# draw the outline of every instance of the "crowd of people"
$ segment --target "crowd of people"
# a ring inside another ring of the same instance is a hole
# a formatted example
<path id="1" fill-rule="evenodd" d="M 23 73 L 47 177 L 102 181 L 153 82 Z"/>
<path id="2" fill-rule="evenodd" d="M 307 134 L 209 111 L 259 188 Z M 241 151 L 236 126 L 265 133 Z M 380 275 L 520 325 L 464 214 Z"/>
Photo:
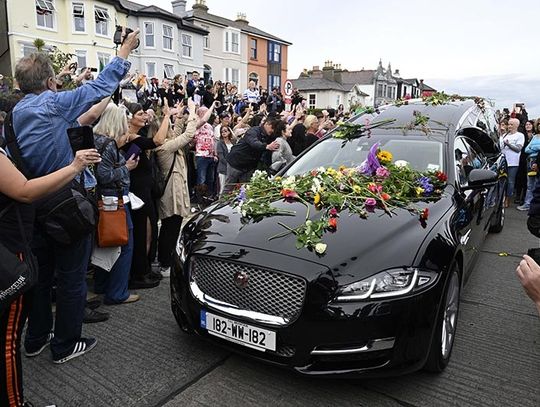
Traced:
<path id="1" fill-rule="evenodd" d="M 296 92 L 287 110 L 278 87 L 267 93 L 252 81 L 241 94 L 234 84 L 218 82 L 204 84 L 196 71 L 188 78 L 179 74 L 172 80 L 159 80 L 130 72 L 129 54 L 137 46 L 139 31 L 127 35 L 114 59 L 94 78 L 91 70 L 85 68 L 76 78 L 65 80 L 74 73 L 68 65 L 58 76 L 54 72 L 48 56 L 38 53 L 22 58 L 15 68 L 16 89 L 0 118 L 4 149 L 0 149 L 0 245 L 26 264 L 28 273 L 13 283 L 13 297 L 0 303 L 0 405 L 25 406 L 22 383 L 21 341 L 24 324 L 29 320 L 23 344 L 26 357 L 37 357 L 49 346 L 54 364 L 64 363 L 89 351 L 96 346 L 97 339 L 82 336 L 82 322 L 102 322 L 110 317 L 97 309 L 101 304 L 116 305 L 134 303 L 141 297 L 132 290 L 154 288 L 169 275 L 173 252 L 183 220 L 192 213 L 231 191 L 240 183 L 248 181 L 257 168 L 275 174 L 349 115 L 341 109 L 330 109 L 309 115 L 302 97 Z M 125 212 L 126 243 L 119 247 L 108 267 L 96 260 L 96 231 L 81 232 L 65 244 L 53 239 L 39 218 L 40 209 L 52 196 L 73 183 L 81 186 L 81 195 Z M 518 210 L 531 210 L 529 229 L 540 236 L 534 220 L 540 217 L 540 192 L 535 189 L 540 147 L 540 120 L 530 121 L 522 107 L 501 118 L 501 148 L 507 159 L 509 179 L 506 206 L 512 197 L 519 201 Z M 540 266 L 527 255 L 516 272 L 540 310 Z M 90 145 L 75 147 L 68 136 L 69 130 L 90 125 L 92 136 Z M 32 262 L 34 255 L 37 260 L 37 283 L 29 290 Z M 88 281 L 99 299 L 87 302 Z M 69 80 L 75 81 L 75 89 L 59 91 Z M 0 93 L 5 91 L 6 85 L 0 77 Z M 93 270 L 93 281 L 88 279 L 88 270 Z M 54 295 L 56 313 L 51 309 Z"/>

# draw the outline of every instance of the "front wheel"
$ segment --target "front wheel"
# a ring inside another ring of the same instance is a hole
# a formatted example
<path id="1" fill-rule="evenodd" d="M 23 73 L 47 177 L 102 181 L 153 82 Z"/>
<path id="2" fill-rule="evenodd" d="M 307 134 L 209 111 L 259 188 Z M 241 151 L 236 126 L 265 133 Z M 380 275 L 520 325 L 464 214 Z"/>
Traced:
<path id="1" fill-rule="evenodd" d="M 441 372 L 445 369 L 449 362 L 454 342 L 457 326 L 459 309 L 460 289 L 460 278 L 456 265 L 451 270 L 444 297 L 444 301 L 438 316 L 438 320 L 427 361 L 424 367 L 425 370 L 433 372 Z"/>

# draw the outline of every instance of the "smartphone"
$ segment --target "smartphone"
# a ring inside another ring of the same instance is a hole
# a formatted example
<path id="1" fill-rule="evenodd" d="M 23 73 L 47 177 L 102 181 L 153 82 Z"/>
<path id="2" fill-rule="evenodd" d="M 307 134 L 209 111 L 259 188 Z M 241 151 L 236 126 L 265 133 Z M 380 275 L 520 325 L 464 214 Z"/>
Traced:
<path id="1" fill-rule="evenodd" d="M 74 73 L 77 69 L 77 62 L 74 62 L 69 65 L 69 70 L 73 72 Z"/>
<path id="2" fill-rule="evenodd" d="M 97 68 L 90 68 L 90 71 L 93 72 L 97 72 Z"/>
<path id="3" fill-rule="evenodd" d="M 142 151 L 140 147 L 134 144 L 131 144 L 131 145 L 125 153 L 124 151 L 124 156 L 126 160 L 130 159 L 133 156 L 135 156 L 135 158 L 138 158 L 141 152 Z"/>
<path id="4" fill-rule="evenodd" d="M 67 129 L 67 132 L 70 144 L 74 153 L 80 150 L 96 148 L 95 147 L 93 131 L 91 126 L 81 126 Z"/>

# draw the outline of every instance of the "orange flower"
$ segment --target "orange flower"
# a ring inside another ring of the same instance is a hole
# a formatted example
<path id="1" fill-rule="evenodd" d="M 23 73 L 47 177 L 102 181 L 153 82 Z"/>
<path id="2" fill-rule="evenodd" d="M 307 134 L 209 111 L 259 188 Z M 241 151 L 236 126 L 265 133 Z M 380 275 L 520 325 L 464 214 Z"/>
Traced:
<path id="1" fill-rule="evenodd" d="M 286 188 L 281 190 L 281 194 L 284 198 L 289 199 L 299 198 L 298 197 L 298 195 L 295 190 L 287 189 Z"/>
<path id="2" fill-rule="evenodd" d="M 381 199 L 385 201 L 389 200 L 391 197 L 390 195 L 386 193 L 382 193 L 381 195 Z"/>
<path id="3" fill-rule="evenodd" d="M 328 220 L 328 224 L 329 228 L 334 230 L 337 229 L 337 219 L 335 218 L 331 218 Z"/>

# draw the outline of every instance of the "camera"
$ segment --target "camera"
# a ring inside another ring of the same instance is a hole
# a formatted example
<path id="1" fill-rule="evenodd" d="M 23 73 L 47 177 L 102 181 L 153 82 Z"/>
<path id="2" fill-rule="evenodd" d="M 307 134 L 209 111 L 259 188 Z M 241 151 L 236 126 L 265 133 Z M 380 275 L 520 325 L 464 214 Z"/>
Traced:
<path id="1" fill-rule="evenodd" d="M 133 32 L 133 30 L 128 27 L 124 27 L 117 24 L 113 39 L 114 44 L 118 45 L 123 44 L 123 43 L 129 34 Z M 123 41 L 122 38 L 122 34 L 125 29 L 125 35 Z M 138 48 L 140 44 L 140 43 L 139 39 L 137 42 L 137 46 L 134 48 Z"/>

